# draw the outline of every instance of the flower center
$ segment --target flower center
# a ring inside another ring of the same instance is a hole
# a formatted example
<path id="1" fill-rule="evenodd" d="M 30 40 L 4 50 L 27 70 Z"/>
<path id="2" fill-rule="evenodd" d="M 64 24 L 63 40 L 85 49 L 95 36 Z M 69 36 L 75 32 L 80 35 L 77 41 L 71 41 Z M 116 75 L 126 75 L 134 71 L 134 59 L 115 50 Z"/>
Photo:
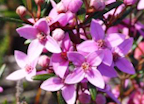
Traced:
<path id="1" fill-rule="evenodd" d="M 47 40 L 46 36 L 47 36 L 44 32 L 40 32 L 37 36 L 38 40 L 41 42 L 45 42 Z"/>
<path id="2" fill-rule="evenodd" d="M 82 67 L 84 71 L 85 71 L 89 70 L 89 66 L 90 68 L 89 63 L 85 62 L 84 62 L 81 67 Z"/>
<path id="3" fill-rule="evenodd" d="M 62 52 L 61 54 L 62 58 L 67 60 L 68 59 L 67 56 L 67 52 Z"/>
<path id="4" fill-rule="evenodd" d="M 26 72 L 29 74 L 33 71 L 33 67 L 29 65 L 26 65 L 25 68 Z"/>
<path id="5" fill-rule="evenodd" d="M 118 60 L 119 56 L 118 53 L 113 53 L 113 58 L 114 62 Z"/>
<path id="6" fill-rule="evenodd" d="M 100 48 L 104 48 L 105 46 L 105 41 L 101 39 L 97 41 L 97 46 Z"/>

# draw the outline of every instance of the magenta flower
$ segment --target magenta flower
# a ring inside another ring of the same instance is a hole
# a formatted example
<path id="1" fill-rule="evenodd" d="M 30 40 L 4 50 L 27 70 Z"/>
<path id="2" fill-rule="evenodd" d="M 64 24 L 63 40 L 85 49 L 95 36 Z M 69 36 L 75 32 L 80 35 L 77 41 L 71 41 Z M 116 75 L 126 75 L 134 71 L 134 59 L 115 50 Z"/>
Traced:
<path id="1" fill-rule="evenodd" d="M 66 77 L 65 82 L 65 83 L 70 84 L 74 84 L 80 82 L 85 78 L 87 78 L 88 81 L 95 86 L 100 88 L 104 88 L 104 84 L 105 86 L 103 78 L 99 71 L 97 70 L 97 66 L 100 65 L 101 61 L 102 63 L 103 57 L 102 51 L 95 51 L 97 52 L 93 52 L 89 54 L 85 57 L 81 54 L 77 52 L 70 52 L 68 53 L 68 57 L 69 61 L 72 61 L 75 66 L 75 68 L 73 72 Z"/>
<path id="2" fill-rule="evenodd" d="M 76 93 L 75 86 L 73 85 L 68 85 L 64 83 L 64 80 L 58 77 L 53 77 L 49 79 L 48 79 L 42 83 L 41 88 L 47 91 L 55 91 L 62 90 L 62 95 L 65 100 L 67 103 L 68 104 L 74 104 L 76 99 Z"/>
<path id="3" fill-rule="evenodd" d="M 45 47 L 48 51 L 49 51 L 53 53 L 60 53 L 61 51 L 61 50 L 57 42 L 51 37 L 50 37 L 49 33 L 50 33 L 49 27 L 47 23 L 46 19 L 43 18 L 39 20 L 33 25 L 35 26 L 27 25 L 26 25 L 17 29 L 17 32 L 21 35 L 19 36 L 26 38 L 26 39 L 30 39 L 34 40 L 30 43 L 28 50 L 28 54 L 32 57 L 33 57 L 33 59 L 39 56 L 42 52 Z"/>
<path id="4" fill-rule="evenodd" d="M 35 75 L 36 75 L 36 71 L 35 67 L 37 63 L 37 59 L 33 60 L 31 60 L 31 56 L 28 56 L 24 53 L 19 51 L 15 51 L 15 54 L 14 52 L 15 59 L 18 65 L 21 69 L 16 71 L 12 73 L 8 76 L 7 77 L 6 79 L 11 80 L 19 80 L 25 77 L 26 77 L 27 80 L 32 81 L 31 77 Z"/>
<path id="5" fill-rule="evenodd" d="M 133 43 L 133 39 L 132 38 L 128 38 L 130 39 L 127 39 L 121 44 L 113 50 L 113 59 L 115 66 L 117 66 L 119 69 L 120 70 L 126 73 L 133 74 L 135 74 L 135 70 L 131 62 L 127 60 L 124 56 L 129 52 L 131 48 Z"/>
<path id="6" fill-rule="evenodd" d="M 60 53 L 54 53 L 51 58 L 51 62 L 53 66 L 54 71 L 59 77 L 63 78 L 67 70 L 69 63 L 69 61 L 67 57 L 67 53 L 71 50 L 72 50 L 72 47 L 71 42 L 67 33 L 64 39 L 63 39 L 62 43 L 61 47 L 62 45 L 62 52 Z"/>
<path id="7" fill-rule="evenodd" d="M 4 92 L 3 91 L 3 89 L 0 85 L 0 93 Z"/>
<path id="8" fill-rule="evenodd" d="M 77 47 L 78 51 L 84 53 L 88 53 L 93 52 L 97 50 L 102 50 L 104 55 L 103 63 L 109 66 L 111 66 L 112 62 L 113 58 L 112 60 L 112 55 L 111 48 L 115 47 L 122 43 L 124 40 L 125 39 L 125 35 L 117 33 L 108 34 L 106 37 L 102 28 L 99 23 L 95 20 L 93 19 L 91 23 L 90 29 L 92 38 L 94 40 L 89 40 L 85 41 L 82 43 Z"/>

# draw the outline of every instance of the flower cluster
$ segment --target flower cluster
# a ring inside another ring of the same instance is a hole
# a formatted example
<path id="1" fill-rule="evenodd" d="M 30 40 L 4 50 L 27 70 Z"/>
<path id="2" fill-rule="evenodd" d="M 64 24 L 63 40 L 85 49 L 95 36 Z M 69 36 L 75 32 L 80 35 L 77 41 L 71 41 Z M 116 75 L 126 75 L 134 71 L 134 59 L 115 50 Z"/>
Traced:
<path id="1" fill-rule="evenodd" d="M 17 14 L 28 24 L 24 24 L 23 26 L 16 29 L 17 33 L 22 37 L 31 41 L 28 47 L 27 54 L 17 50 L 14 53 L 15 59 L 20 68 L 20 70 L 15 71 L 6 78 L 9 80 L 17 80 L 25 78 L 29 81 L 33 81 L 34 76 L 39 75 L 48 74 L 55 74 L 50 78 L 46 79 L 41 85 L 40 88 L 47 91 L 61 91 L 63 97 L 67 104 L 74 104 L 78 100 L 83 104 L 91 103 L 91 94 L 88 86 L 93 86 L 97 91 L 104 92 L 116 102 L 120 103 L 118 99 L 112 94 L 110 87 L 107 80 L 105 78 L 109 78 L 118 77 L 122 73 L 131 74 L 129 75 L 135 74 L 135 69 L 133 65 L 128 58 L 128 54 L 132 49 L 134 38 L 129 36 L 129 31 L 125 30 L 130 30 L 131 32 L 136 30 L 141 33 L 144 32 L 139 28 L 141 24 L 137 22 L 136 25 L 136 20 L 132 21 L 133 20 L 124 19 L 121 24 L 113 26 L 112 23 L 117 22 L 116 18 L 122 15 L 124 9 L 120 9 L 116 8 L 113 12 L 113 10 L 104 15 L 103 15 L 105 20 L 95 19 L 91 19 L 91 22 L 89 24 L 85 24 L 91 16 L 90 14 L 104 10 L 106 6 L 111 4 L 109 0 L 106 2 L 102 0 L 90 0 L 90 3 L 79 0 L 62 0 L 57 4 L 52 0 L 50 0 L 52 8 L 48 16 L 40 18 L 39 10 L 37 13 L 37 18 L 33 17 L 30 19 L 25 19 L 25 17 L 27 10 L 25 7 L 21 6 L 17 8 Z M 77 16 L 82 7 L 83 4 L 85 4 L 86 8 L 89 8 L 85 17 L 87 21 L 81 21 Z M 106 102 L 105 96 L 102 94 L 98 94 L 95 102 L 97 103 L 101 102 L 101 104 L 105 104 Z M 127 6 L 135 4 L 138 0 L 124 0 L 124 4 L 119 7 L 124 7 L 126 10 Z M 39 8 L 43 2 L 43 0 L 35 0 L 36 4 Z M 130 21 L 131 23 L 132 27 L 126 27 Z M 139 9 L 143 6 L 139 2 L 138 9 Z M 40 70 L 36 67 L 41 66 Z M 113 4 L 117 1 L 113 0 Z M 139 1 L 143 3 L 143 0 Z"/>

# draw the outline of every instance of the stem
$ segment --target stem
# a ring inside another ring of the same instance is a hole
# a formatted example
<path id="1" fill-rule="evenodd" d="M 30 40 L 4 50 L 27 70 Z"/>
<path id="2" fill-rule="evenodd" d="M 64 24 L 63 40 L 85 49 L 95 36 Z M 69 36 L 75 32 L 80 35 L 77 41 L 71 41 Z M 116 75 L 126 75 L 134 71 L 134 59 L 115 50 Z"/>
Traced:
<path id="1" fill-rule="evenodd" d="M 38 5 L 37 18 L 40 19 L 41 13 L 41 7 L 42 6 Z"/>

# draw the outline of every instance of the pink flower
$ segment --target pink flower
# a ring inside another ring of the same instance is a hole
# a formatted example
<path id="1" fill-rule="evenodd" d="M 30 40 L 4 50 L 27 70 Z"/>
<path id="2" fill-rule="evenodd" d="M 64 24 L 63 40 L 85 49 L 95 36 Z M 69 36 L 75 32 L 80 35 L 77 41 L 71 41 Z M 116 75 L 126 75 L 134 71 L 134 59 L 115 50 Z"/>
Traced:
<path id="1" fill-rule="evenodd" d="M 144 4 L 144 0 L 139 0 L 139 2 L 137 6 L 137 9 L 140 10 L 144 9 L 144 5 L 142 4 Z"/>
<path id="2" fill-rule="evenodd" d="M 14 55 L 15 57 L 15 59 L 18 65 L 21 69 L 16 71 L 12 73 L 8 76 L 7 77 L 6 79 L 11 80 L 19 80 L 25 77 L 28 81 L 32 81 L 31 77 L 35 75 L 36 75 L 36 71 L 35 67 L 37 63 L 37 59 L 33 60 L 32 60 L 31 56 L 28 55 L 28 56 L 24 53 L 19 51 L 15 51 Z"/>
<path id="3" fill-rule="evenodd" d="M 124 0 L 125 5 L 133 5 L 139 0 Z"/>
<path id="4" fill-rule="evenodd" d="M 3 89 L 0 85 L 0 93 L 4 92 L 3 91 Z"/>
<path id="5" fill-rule="evenodd" d="M 66 77 L 65 82 L 65 83 L 70 84 L 74 84 L 80 82 L 85 78 L 87 78 L 88 81 L 95 86 L 100 88 L 104 88 L 105 85 L 104 82 L 103 78 L 99 71 L 97 70 L 97 66 L 100 65 L 101 61 L 102 63 L 103 56 L 102 51 L 95 51 L 97 52 L 93 52 L 89 54 L 85 57 L 81 54 L 77 52 L 70 52 L 68 53 L 68 57 L 69 61 L 72 61 L 75 66 L 75 68 L 73 72 Z"/>
<path id="6" fill-rule="evenodd" d="M 138 46 L 139 48 L 137 48 L 135 49 L 134 56 L 136 59 L 140 59 L 142 55 L 144 55 L 143 52 L 144 52 L 144 42 L 139 43 Z M 140 49 L 139 49 L 140 48 Z"/>
<path id="7" fill-rule="evenodd" d="M 62 95 L 65 100 L 67 103 L 68 104 L 74 104 L 76 99 L 76 93 L 75 86 L 73 85 L 69 85 L 64 83 L 64 80 L 58 77 L 53 77 L 49 79 L 48 79 L 42 83 L 41 88 L 47 91 L 55 91 L 62 90 Z"/>
<path id="8" fill-rule="evenodd" d="M 62 42 L 62 52 L 60 53 L 54 53 L 51 57 L 51 63 L 53 67 L 53 69 L 56 74 L 57 75 L 62 78 L 63 78 L 67 70 L 69 65 L 69 61 L 67 57 L 67 53 L 72 50 L 72 45 L 68 35 L 67 33 L 66 35 Z"/>
<path id="9" fill-rule="evenodd" d="M 33 25 L 35 26 L 27 25 L 26 25 L 17 29 L 17 31 L 20 35 L 20 36 L 25 38 L 27 39 L 31 39 L 33 40 L 30 44 L 28 48 L 28 54 L 34 59 L 39 56 L 42 52 L 45 47 L 48 51 L 49 51 L 53 53 L 60 53 L 61 51 L 60 47 L 56 41 L 49 35 L 50 32 L 49 27 L 45 18 L 43 18 L 39 20 Z"/>
<path id="10" fill-rule="evenodd" d="M 133 42 L 133 38 L 128 38 L 130 39 L 127 39 L 117 47 L 113 50 L 113 59 L 115 66 L 117 66 L 119 69 L 120 70 L 126 73 L 133 74 L 135 74 L 135 70 L 131 62 L 127 60 L 124 56 L 129 52 L 132 46 Z"/>
<path id="11" fill-rule="evenodd" d="M 96 10 L 97 11 L 102 11 L 105 7 L 105 2 L 102 0 L 90 0 L 90 6 L 93 6 Z"/>
<path id="12" fill-rule="evenodd" d="M 93 52 L 97 50 L 102 50 L 104 55 L 104 58 L 102 62 L 107 65 L 110 66 L 111 66 L 113 58 L 112 55 L 111 48 L 115 47 L 122 43 L 124 41 L 125 37 L 125 35 L 119 33 L 115 33 L 109 34 L 106 36 L 105 37 L 104 31 L 100 25 L 97 21 L 93 19 L 91 23 L 90 29 L 91 35 L 93 40 L 89 40 L 85 41 L 78 46 L 77 48 L 79 52 L 87 54 L 91 52 Z"/>

